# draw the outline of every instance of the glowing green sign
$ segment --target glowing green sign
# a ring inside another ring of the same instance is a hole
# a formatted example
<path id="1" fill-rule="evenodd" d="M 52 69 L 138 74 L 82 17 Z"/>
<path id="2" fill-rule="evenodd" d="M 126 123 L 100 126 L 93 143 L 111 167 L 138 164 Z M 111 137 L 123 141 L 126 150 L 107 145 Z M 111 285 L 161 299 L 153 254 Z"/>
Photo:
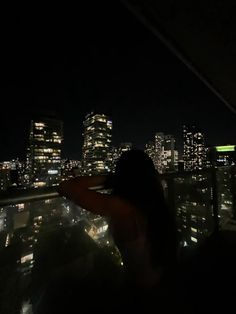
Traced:
<path id="1" fill-rule="evenodd" d="M 227 145 L 225 146 L 217 146 L 216 148 L 217 152 L 231 152 L 235 150 L 235 145 Z"/>

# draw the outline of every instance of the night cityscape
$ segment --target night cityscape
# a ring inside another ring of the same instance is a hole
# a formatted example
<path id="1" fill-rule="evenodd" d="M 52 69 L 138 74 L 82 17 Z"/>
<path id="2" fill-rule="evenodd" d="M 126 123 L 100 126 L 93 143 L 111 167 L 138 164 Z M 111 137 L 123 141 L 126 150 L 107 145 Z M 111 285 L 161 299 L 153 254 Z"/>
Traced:
<path id="1" fill-rule="evenodd" d="M 21 9 L 19 14 L 16 10 L 5 17 L 8 22 L 7 35 L 3 38 L 4 50 L 4 61 L 2 67 L 0 136 L 0 313 L 38 314 L 47 312 L 41 299 L 46 300 L 56 286 L 61 286 L 52 295 L 51 303 L 56 302 L 55 311 L 60 308 L 60 302 L 69 310 L 69 298 L 76 300 L 75 291 L 83 301 L 93 285 L 98 290 L 118 286 L 124 266 L 121 255 L 112 238 L 109 229 L 109 219 L 91 213 L 58 194 L 57 189 L 61 182 L 77 176 L 109 175 L 115 172 L 117 162 L 123 153 L 132 149 L 142 149 L 152 159 L 155 169 L 159 174 L 167 204 L 175 216 L 178 245 L 180 256 L 190 256 L 213 234 L 219 231 L 236 231 L 236 142 L 235 113 L 193 73 L 143 24 L 120 1 L 110 4 L 94 4 L 94 10 L 90 10 L 89 5 L 83 4 L 78 14 L 71 10 L 63 12 L 61 7 L 52 15 L 53 9 L 43 14 L 44 22 L 40 27 L 41 11 L 30 17 Z M 21 48 L 16 56 L 12 51 L 17 45 Z M 104 189 L 100 193 L 110 194 L 110 190 Z M 102 301 L 98 295 L 93 304 Z M 78 282 L 82 283 L 79 289 L 75 288 Z"/>

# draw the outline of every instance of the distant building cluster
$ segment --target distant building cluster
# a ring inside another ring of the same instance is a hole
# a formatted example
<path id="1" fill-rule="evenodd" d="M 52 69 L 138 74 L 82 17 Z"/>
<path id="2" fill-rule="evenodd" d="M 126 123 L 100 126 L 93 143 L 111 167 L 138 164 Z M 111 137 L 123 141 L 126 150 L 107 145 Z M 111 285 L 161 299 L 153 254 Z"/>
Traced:
<path id="1" fill-rule="evenodd" d="M 111 118 L 104 114 L 92 112 L 85 117 L 84 122 L 82 156 L 81 160 L 62 159 L 63 129 L 63 122 L 57 119 L 46 117 L 37 117 L 32 120 L 30 126 L 28 147 L 25 161 L 20 161 L 17 159 L 10 161 L 5 161 L 0 163 L 0 191 L 4 191 L 12 188 L 37 188 L 57 185 L 61 181 L 79 175 L 93 175 L 104 174 L 115 171 L 116 164 L 122 153 L 133 148 L 133 144 L 128 142 L 115 147 L 112 141 L 112 132 L 113 124 Z M 211 147 L 206 147 L 204 134 L 197 126 L 191 125 L 183 125 L 182 152 L 178 151 L 176 144 L 176 140 L 173 135 L 156 132 L 152 139 L 145 146 L 145 151 L 153 161 L 156 169 L 160 174 L 182 171 L 189 171 L 200 170 L 212 166 L 218 167 L 225 166 L 229 166 L 235 164 L 235 145 L 231 145 Z"/>

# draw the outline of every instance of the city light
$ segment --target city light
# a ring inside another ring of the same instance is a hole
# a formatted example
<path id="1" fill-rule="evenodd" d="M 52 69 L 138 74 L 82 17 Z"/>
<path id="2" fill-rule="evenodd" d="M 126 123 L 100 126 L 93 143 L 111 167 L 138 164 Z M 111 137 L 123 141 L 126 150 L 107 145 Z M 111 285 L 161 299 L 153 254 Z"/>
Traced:
<path id="1" fill-rule="evenodd" d="M 225 146 L 216 146 L 217 153 L 218 152 L 231 152 L 235 151 L 235 145 L 227 145 Z"/>
<path id="2" fill-rule="evenodd" d="M 33 261 L 34 256 L 33 253 L 31 253 L 26 255 L 25 255 L 21 257 L 21 264 L 23 264 L 27 262 Z"/>

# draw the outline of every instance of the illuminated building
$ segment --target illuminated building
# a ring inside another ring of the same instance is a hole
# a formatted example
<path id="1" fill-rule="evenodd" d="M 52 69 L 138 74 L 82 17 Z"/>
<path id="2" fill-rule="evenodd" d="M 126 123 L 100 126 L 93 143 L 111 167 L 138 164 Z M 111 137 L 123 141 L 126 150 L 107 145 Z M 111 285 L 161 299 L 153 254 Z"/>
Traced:
<path id="1" fill-rule="evenodd" d="M 133 146 L 132 143 L 121 143 L 119 147 L 119 152 L 121 156 L 122 154 L 123 153 L 132 149 Z"/>
<path id="2" fill-rule="evenodd" d="M 236 157 L 236 152 L 235 145 L 226 145 L 222 146 L 217 146 L 209 148 L 209 159 L 210 163 L 216 170 L 216 174 L 218 185 L 218 197 L 219 215 L 219 219 L 222 227 L 228 220 L 236 217 L 234 206 L 234 202 L 233 198 L 232 191 L 235 191 L 235 169 Z"/>
<path id="3" fill-rule="evenodd" d="M 87 219 L 87 224 L 85 230 L 86 233 L 94 240 L 99 242 L 105 235 L 107 230 L 108 230 L 108 225 L 107 221 L 103 218 L 99 216 L 96 216 L 96 218 L 88 220 Z"/>
<path id="4" fill-rule="evenodd" d="M 112 131 L 112 122 L 109 117 L 103 114 L 96 114 L 93 112 L 86 116 L 84 123 L 84 139 L 82 161 L 82 165 L 84 174 L 89 175 L 104 174 L 110 171 L 108 159 L 111 145 Z"/>
<path id="5" fill-rule="evenodd" d="M 165 135 L 164 138 L 162 154 L 162 170 L 164 173 L 169 172 L 173 172 L 178 170 L 178 152 L 175 148 L 175 140 L 173 136 L 171 135 Z"/>
<path id="6" fill-rule="evenodd" d="M 43 118 L 38 118 L 31 121 L 30 137 L 29 144 L 28 162 L 29 172 L 29 177 L 30 185 L 34 187 L 52 186 L 58 184 L 60 180 L 61 176 L 61 153 L 63 130 L 62 122 L 58 120 L 51 118 L 45 117 L 41 117 Z"/>
<path id="7" fill-rule="evenodd" d="M 182 246 L 193 246 L 202 242 L 207 236 L 213 232 L 215 226 L 213 216 L 213 204 L 209 200 L 211 199 L 212 191 L 211 182 L 208 175 L 199 174 L 195 175 L 190 173 L 186 175 L 183 174 L 175 178 L 175 196 L 176 220 L 177 230 L 180 236 Z"/>
<path id="8" fill-rule="evenodd" d="M 17 188 L 21 186 L 23 182 L 24 168 L 24 163 L 19 161 L 18 159 L 14 160 L 14 159 L 10 161 L 5 161 L 1 163 L 0 164 L 0 191 L 2 190 L 6 190 L 10 187 L 17 187 Z"/>
<path id="9" fill-rule="evenodd" d="M 183 128 L 183 136 L 184 152 L 183 156 L 184 164 L 184 170 L 187 171 L 199 170 L 203 169 L 206 165 L 206 154 L 205 141 L 203 133 L 195 126 L 188 126 L 184 125 Z"/>
<path id="10" fill-rule="evenodd" d="M 7 212 L 6 208 L 2 207 L 0 207 L 0 233 L 6 229 L 6 222 Z"/>
<path id="11" fill-rule="evenodd" d="M 211 162 L 213 165 L 218 167 L 229 166 L 235 165 L 236 161 L 236 154 L 235 145 L 226 145 L 224 146 L 218 146 L 208 149 L 210 150 L 209 155 L 210 153 L 210 158 Z"/>
<path id="12" fill-rule="evenodd" d="M 108 166 L 111 172 L 115 172 L 116 165 L 118 158 L 119 160 L 119 155 L 118 148 L 116 147 L 111 147 L 108 153 L 107 158 Z"/>
<path id="13" fill-rule="evenodd" d="M 145 146 L 145 153 L 148 154 L 148 155 L 152 160 L 155 165 L 156 159 L 155 145 L 153 141 L 149 141 Z"/>
<path id="14" fill-rule="evenodd" d="M 178 169 L 178 152 L 175 148 L 175 140 L 173 136 L 171 135 L 165 135 L 164 133 L 158 132 L 160 133 L 156 133 L 155 138 L 154 151 L 152 145 L 147 146 L 146 149 L 147 152 L 152 159 L 154 163 L 155 167 L 158 171 L 159 173 L 163 173 L 177 171 Z"/>
<path id="15" fill-rule="evenodd" d="M 77 160 L 73 160 L 65 159 L 67 160 L 62 160 L 62 178 L 65 180 L 81 174 L 81 162 Z"/>
<path id="16" fill-rule="evenodd" d="M 116 167 L 116 164 L 118 160 L 124 152 L 131 150 L 133 146 L 132 143 L 121 143 L 119 147 L 112 147 L 109 152 L 108 155 L 108 159 L 110 167 L 111 172 L 114 172 Z"/>
<path id="17" fill-rule="evenodd" d="M 156 170 L 158 170 L 159 173 L 161 173 L 163 172 L 162 161 L 163 147 L 164 137 L 164 133 L 158 132 L 160 133 L 156 133 L 155 138 L 155 158 L 154 163 Z"/>

